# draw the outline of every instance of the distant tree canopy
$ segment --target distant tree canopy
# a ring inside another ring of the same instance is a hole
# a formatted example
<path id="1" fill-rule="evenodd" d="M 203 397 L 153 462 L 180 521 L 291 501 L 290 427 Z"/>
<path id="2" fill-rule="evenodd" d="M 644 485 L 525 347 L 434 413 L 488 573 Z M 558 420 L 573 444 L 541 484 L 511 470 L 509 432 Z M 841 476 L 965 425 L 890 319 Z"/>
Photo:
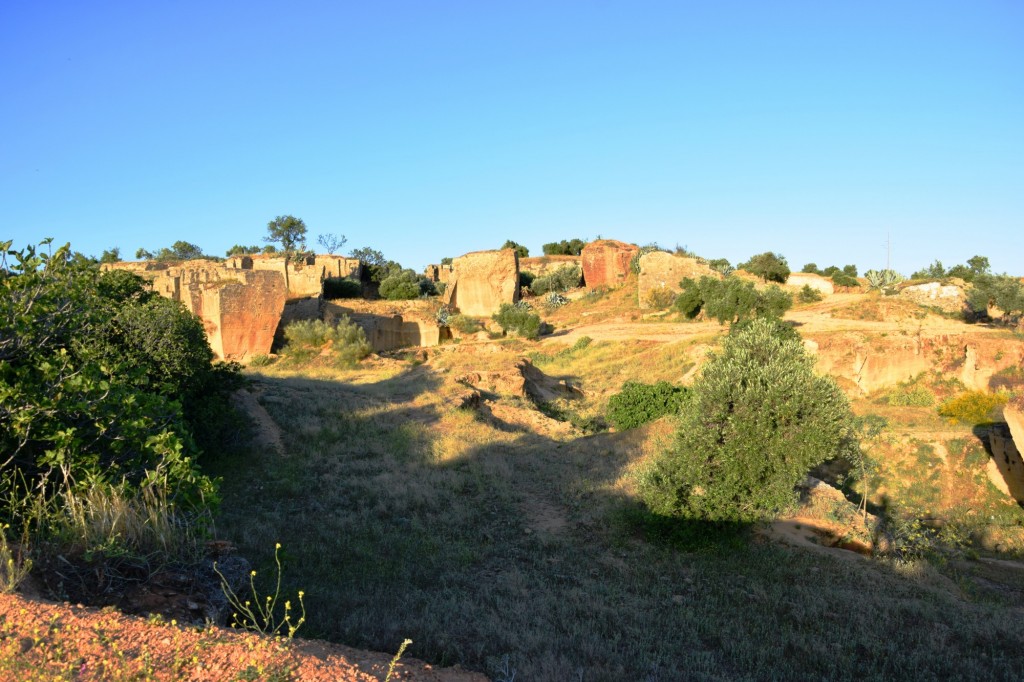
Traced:
<path id="1" fill-rule="evenodd" d="M 100 263 L 114 263 L 120 261 L 120 250 L 118 247 L 114 247 L 108 250 L 104 250 L 99 260 Z"/>
<path id="2" fill-rule="evenodd" d="M 808 263 L 803 266 L 801 272 L 818 275 L 831 278 L 834 284 L 838 286 L 853 287 L 857 287 L 861 285 L 856 278 L 858 274 L 857 266 L 852 264 L 846 265 L 842 268 L 833 265 L 823 269 L 819 269 L 815 263 Z"/>
<path id="3" fill-rule="evenodd" d="M 541 245 L 544 255 L 569 255 L 576 256 L 580 255 L 583 248 L 587 242 L 577 238 L 569 240 L 565 240 L 549 243 Z"/>
<path id="4" fill-rule="evenodd" d="M 226 256 L 230 257 L 238 255 L 245 255 L 258 254 L 263 252 L 264 247 L 257 245 L 248 246 L 236 244 L 226 251 Z"/>
<path id="5" fill-rule="evenodd" d="M 765 252 L 754 256 L 744 263 L 740 263 L 737 267 L 760 277 L 765 281 L 772 281 L 784 284 L 790 273 L 790 270 L 784 257 L 773 252 Z"/>
<path id="6" fill-rule="evenodd" d="M 968 305 L 978 315 L 983 316 L 987 315 L 989 306 L 993 306 L 1003 312 L 1006 321 L 1013 321 L 1019 319 L 1024 313 L 1024 284 L 1019 279 L 1005 274 L 1001 275 L 981 274 L 976 275 L 968 294 Z"/>
<path id="7" fill-rule="evenodd" d="M 264 237 L 264 241 L 271 244 L 279 244 L 287 260 L 305 250 L 307 229 L 303 220 L 290 215 L 282 215 L 268 222 L 267 228 L 268 235 Z"/>
<path id="8" fill-rule="evenodd" d="M 136 252 L 136 258 L 148 260 L 169 261 L 177 261 L 190 260 L 204 258 L 204 254 L 199 246 L 185 241 L 179 240 L 169 247 L 161 247 L 154 253 L 140 247 Z"/>
<path id="9" fill-rule="evenodd" d="M 525 258 L 529 256 L 529 252 L 528 248 L 511 240 L 507 240 L 501 247 L 501 249 L 511 249 L 515 250 L 519 258 Z"/>
<path id="10" fill-rule="evenodd" d="M 974 282 L 977 278 L 992 274 L 988 258 L 977 255 L 967 260 L 966 264 L 956 265 L 946 270 L 940 260 L 936 260 L 928 266 L 912 274 L 910 279 L 942 279 L 950 277 L 960 278 L 967 282 Z"/>

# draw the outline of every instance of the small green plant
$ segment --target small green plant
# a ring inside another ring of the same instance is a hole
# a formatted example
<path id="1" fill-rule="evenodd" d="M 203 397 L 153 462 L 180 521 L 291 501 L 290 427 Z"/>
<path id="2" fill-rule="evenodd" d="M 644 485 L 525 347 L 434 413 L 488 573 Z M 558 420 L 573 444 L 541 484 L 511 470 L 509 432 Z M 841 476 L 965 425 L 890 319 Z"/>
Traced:
<path id="1" fill-rule="evenodd" d="M 435 312 L 434 317 L 438 326 L 448 326 L 452 315 L 450 308 L 446 305 L 442 304 Z"/>
<path id="2" fill-rule="evenodd" d="M 798 300 L 802 303 L 811 303 L 823 300 L 823 294 L 817 289 L 813 288 L 806 283 L 799 292 L 798 295 Z"/>
<path id="3" fill-rule="evenodd" d="M 649 307 L 658 310 L 663 310 L 672 306 L 675 302 L 677 295 L 672 289 L 666 288 L 657 288 L 651 290 L 648 295 L 647 300 Z"/>
<path id="4" fill-rule="evenodd" d="M 559 293 L 553 291 L 548 293 L 544 300 L 544 307 L 550 310 L 556 309 L 569 303 L 569 299 Z"/>
<path id="5" fill-rule="evenodd" d="M 912 382 L 905 382 L 900 384 L 886 395 L 885 402 L 892 406 L 931 407 L 935 402 L 935 395 L 924 386 L 915 384 Z"/>
<path id="6" fill-rule="evenodd" d="M 252 367 L 262 367 L 267 366 L 273 363 L 274 359 L 266 354 L 259 353 L 252 356 L 249 361 L 249 365 Z"/>
<path id="7" fill-rule="evenodd" d="M 506 333 L 510 332 L 529 339 L 534 339 L 539 336 L 542 322 L 539 316 L 533 312 L 529 305 L 521 301 L 516 304 L 502 304 L 498 312 L 491 317 Z"/>
<path id="8" fill-rule="evenodd" d="M 874 270 L 869 270 L 863 274 L 868 281 L 869 287 L 872 289 L 882 290 L 886 292 L 890 291 L 893 287 L 903 281 L 904 277 L 896 271 L 889 269 L 884 269 L 880 271 Z"/>
<path id="9" fill-rule="evenodd" d="M 393 676 L 397 664 L 407 647 L 412 643 L 412 639 L 404 639 L 394 657 L 391 659 L 385 679 L 385 682 L 390 682 Z"/>
<path id="10" fill-rule="evenodd" d="M 676 414 L 687 397 L 687 390 L 665 381 L 661 381 L 655 384 L 647 384 L 636 382 L 626 382 L 620 393 L 613 395 L 608 401 L 607 420 L 619 431 L 634 428 L 668 414 Z"/>
<path id="11" fill-rule="evenodd" d="M 249 581 L 252 599 L 243 599 L 232 589 L 224 575 L 220 572 L 215 561 L 212 567 L 220 579 L 223 592 L 233 610 L 231 626 L 251 630 L 270 636 L 277 636 L 283 631 L 287 639 L 292 639 L 299 628 L 304 624 L 306 617 L 303 591 L 298 591 L 298 598 L 301 614 L 297 621 L 292 622 L 292 605 L 290 600 L 286 600 L 283 605 L 283 613 L 279 613 L 278 607 L 280 598 L 282 569 L 279 554 L 282 545 L 276 542 L 274 555 L 277 572 L 275 588 L 272 595 L 268 594 L 262 599 L 255 585 L 256 570 L 250 572 Z"/>
<path id="12" fill-rule="evenodd" d="M 10 527 L 9 524 L 0 527 L 0 593 L 7 594 L 13 593 L 30 572 L 33 565 L 31 559 L 26 556 L 23 548 L 14 549 L 9 545 L 6 534 Z"/>

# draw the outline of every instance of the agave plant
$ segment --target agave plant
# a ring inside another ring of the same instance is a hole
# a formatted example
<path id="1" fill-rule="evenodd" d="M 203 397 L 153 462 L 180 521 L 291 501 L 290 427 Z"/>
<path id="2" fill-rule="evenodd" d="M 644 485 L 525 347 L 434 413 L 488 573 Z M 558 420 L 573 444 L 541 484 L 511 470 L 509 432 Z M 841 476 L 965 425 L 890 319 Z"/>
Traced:
<path id="1" fill-rule="evenodd" d="M 903 281 L 904 277 L 894 270 L 888 269 L 884 269 L 880 271 L 870 270 L 864 273 L 864 276 L 868 281 L 870 288 L 875 289 L 881 289 L 891 287 Z"/>

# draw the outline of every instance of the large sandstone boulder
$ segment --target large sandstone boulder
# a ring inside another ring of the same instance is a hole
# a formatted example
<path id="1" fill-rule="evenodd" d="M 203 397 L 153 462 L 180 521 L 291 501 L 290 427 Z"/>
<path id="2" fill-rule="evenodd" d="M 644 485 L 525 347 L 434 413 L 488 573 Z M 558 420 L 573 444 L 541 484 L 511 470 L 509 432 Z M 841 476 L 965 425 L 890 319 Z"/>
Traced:
<path id="1" fill-rule="evenodd" d="M 518 302 L 519 298 L 519 266 L 517 253 L 511 249 L 474 252 L 455 258 L 452 264 L 452 271 L 442 299 L 445 304 L 465 315 L 476 317 L 487 317 L 498 311 L 502 304 Z"/>
<path id="2" fill-rule="evenodd" d="M 787 286 L 801 289 L 806 285 L 826 296 L 834 294 L 835 291 L 833 281 L 815 273 L 791 273 L 787 279 L 786 284 Z"/>
<path id="3" fill-rule="evenodd" d="M 582 250 L 580 258 L 582 263 L 585 284 L 588 288 L 607 287 L 617 287 L 623 284 L 629 276 L 631 259 L 639 250 L 638 246 L 614 240 L 597 240 L 587 244 Z"/>
<path id="4" fill-rule="evenodd" d="M 651 308 L 652 297 L 657 297 L 662 291 L 676 294 L 681 291 L 680 282 L 685 278 L 699 279 L 705 275 L 721 279 L 722 275 L 708 267 L 706 263 L 694 258 L 685 257 L 662 251 L 653 251 L 640 256 L 639 263 L 638 301 L 640 308 Z"/>
<path id="5" fill-rule="evenodd" d="M 993 483 L 998 488 L 1019 502 L 1024 502 L 1024 460 L 1021 453 L 1024 442 L 1024 411 L 1013 403 L 1005 407 L 1003 413 L 1008 426 L 994 425 L 988 434 L 992 457 L 989 463 L 989 476 Z"/>

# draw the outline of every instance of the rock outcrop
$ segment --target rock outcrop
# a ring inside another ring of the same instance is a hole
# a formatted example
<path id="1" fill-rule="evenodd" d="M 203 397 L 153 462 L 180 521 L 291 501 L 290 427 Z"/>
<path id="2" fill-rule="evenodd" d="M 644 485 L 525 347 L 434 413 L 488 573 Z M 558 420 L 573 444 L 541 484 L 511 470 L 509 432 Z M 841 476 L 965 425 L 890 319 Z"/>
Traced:
<path id="1" fill-rule="evenodd" d="M 829 279 L 814 273 L 791 273 L 787 279 L 786 285 L 800 289 L 805 285 L 827 296 L 834 294 L 835 290 L 833 282 Z"/>
<path id="2" fill-rule="evenodd" d="M 638 246 L 614 240 L 597 240 L 587 244 L 582 250 L 580 258 L 583 270 L 585 284 L 588 288 L 609 287 L 617 287 L 623 285 L 630 273 L 630 264 L 633 257 L 639 250 Z"/>
<path id="3" fill-rule="evenodd" d="M 156 294 L 178 301 L 202 320 L 212 350 L 220 359 L 241 361 L 255 354 L 269 353 L 285 304 L 286 292 L 283 274 L 275 271 L 260 271 L 252 269 L 238 269 L 208 260 L 197 260 L 171 264 L 161 263 L 118 263 L 106 265 L 106 269 L 121 269 L 131 271 L 148 280 Z"/>
<path id="4" fill-rule="evenodd" d="M 330 302 L 324 302 L 322 306 L 322 318 L 329 323 L 333 323 L 342 316 L 346 316 L 364 331 L 373 351 L 378 352 L 410 347 L 434 347 L 453 336 L 447 327 L 439 327 L 435 321 L 412 313 L 396 314 L 377 314 L 356 310 Z"/>
<path id="5" fill-rule="evenodd" d="M 256 254 L 230 257 L 223 265 L 230 269 L 279 272 L 286 280 L 289 299 L 305 298 L 320 296 L 324 279 L 328 277 L 347 277 L 358 279 L 361 271 L 360 260 L 330 255 L 311 255 L 302 259 L 293 259 L 289 261 L 286 270 L 284 256 L 272 254 Z"/>
<path id="6" fill-rule="evenodd" d="M 662 292 L 678 293 L 682 290 L 679 285 L 684 278 L 699 279 L 705 275 L 721 279 L 722 275 L 697 259 L 675 255 L 664 251 L 653 251 L 640 256 L 639 263 L 638 301 L 640 308 L 652 308 L 652 298 Z"/>
<path id="7" fill-rule="evenodd" d="M 989 464 L 989 477 L 998 488 L 1019 502 L 1024 502 L 1024 460 L 1021 453 L 1024 442 L 1024 411 L 1016 405 L 1011 403 L 1004 408 L 1003 415 L 1007 423 L 1005 427 L 996 423 L 989 432 L 989 441 L 992 457 Z"/>
<path id="8" fill-rule="evenodd" d="M 937 308 L 947 313 L 958 313 L 964 310 L 966 300 L 963 288 L 954 284 L 944 285 L 939 282 L 929 282 L 923 284 L 907 286 L 900 290 L 900 297 L 909 299 L 917 303 Z"/>
<path id="9" fill-rule="evenodd" d="M 574 265 L 581 266 L 582 260 L 580 256 L 559 255 L 555 256 L 549 256 L 520 258 L 519 263 L 520 271 L 529 272 L 538 277 L 548 276 L 560 268 L 567 265 Z"/>
<path id="10" fill-rule="evenodd" d="M 518 302 L 519 298 L 519 264 L 516 252 L 510 248 L 502 250 L 473 252 L 454 259 L 451 274 L 442 299 L 445 304 L 467 316 L 485 317 L 497 312 L 502 304 Z"/>

